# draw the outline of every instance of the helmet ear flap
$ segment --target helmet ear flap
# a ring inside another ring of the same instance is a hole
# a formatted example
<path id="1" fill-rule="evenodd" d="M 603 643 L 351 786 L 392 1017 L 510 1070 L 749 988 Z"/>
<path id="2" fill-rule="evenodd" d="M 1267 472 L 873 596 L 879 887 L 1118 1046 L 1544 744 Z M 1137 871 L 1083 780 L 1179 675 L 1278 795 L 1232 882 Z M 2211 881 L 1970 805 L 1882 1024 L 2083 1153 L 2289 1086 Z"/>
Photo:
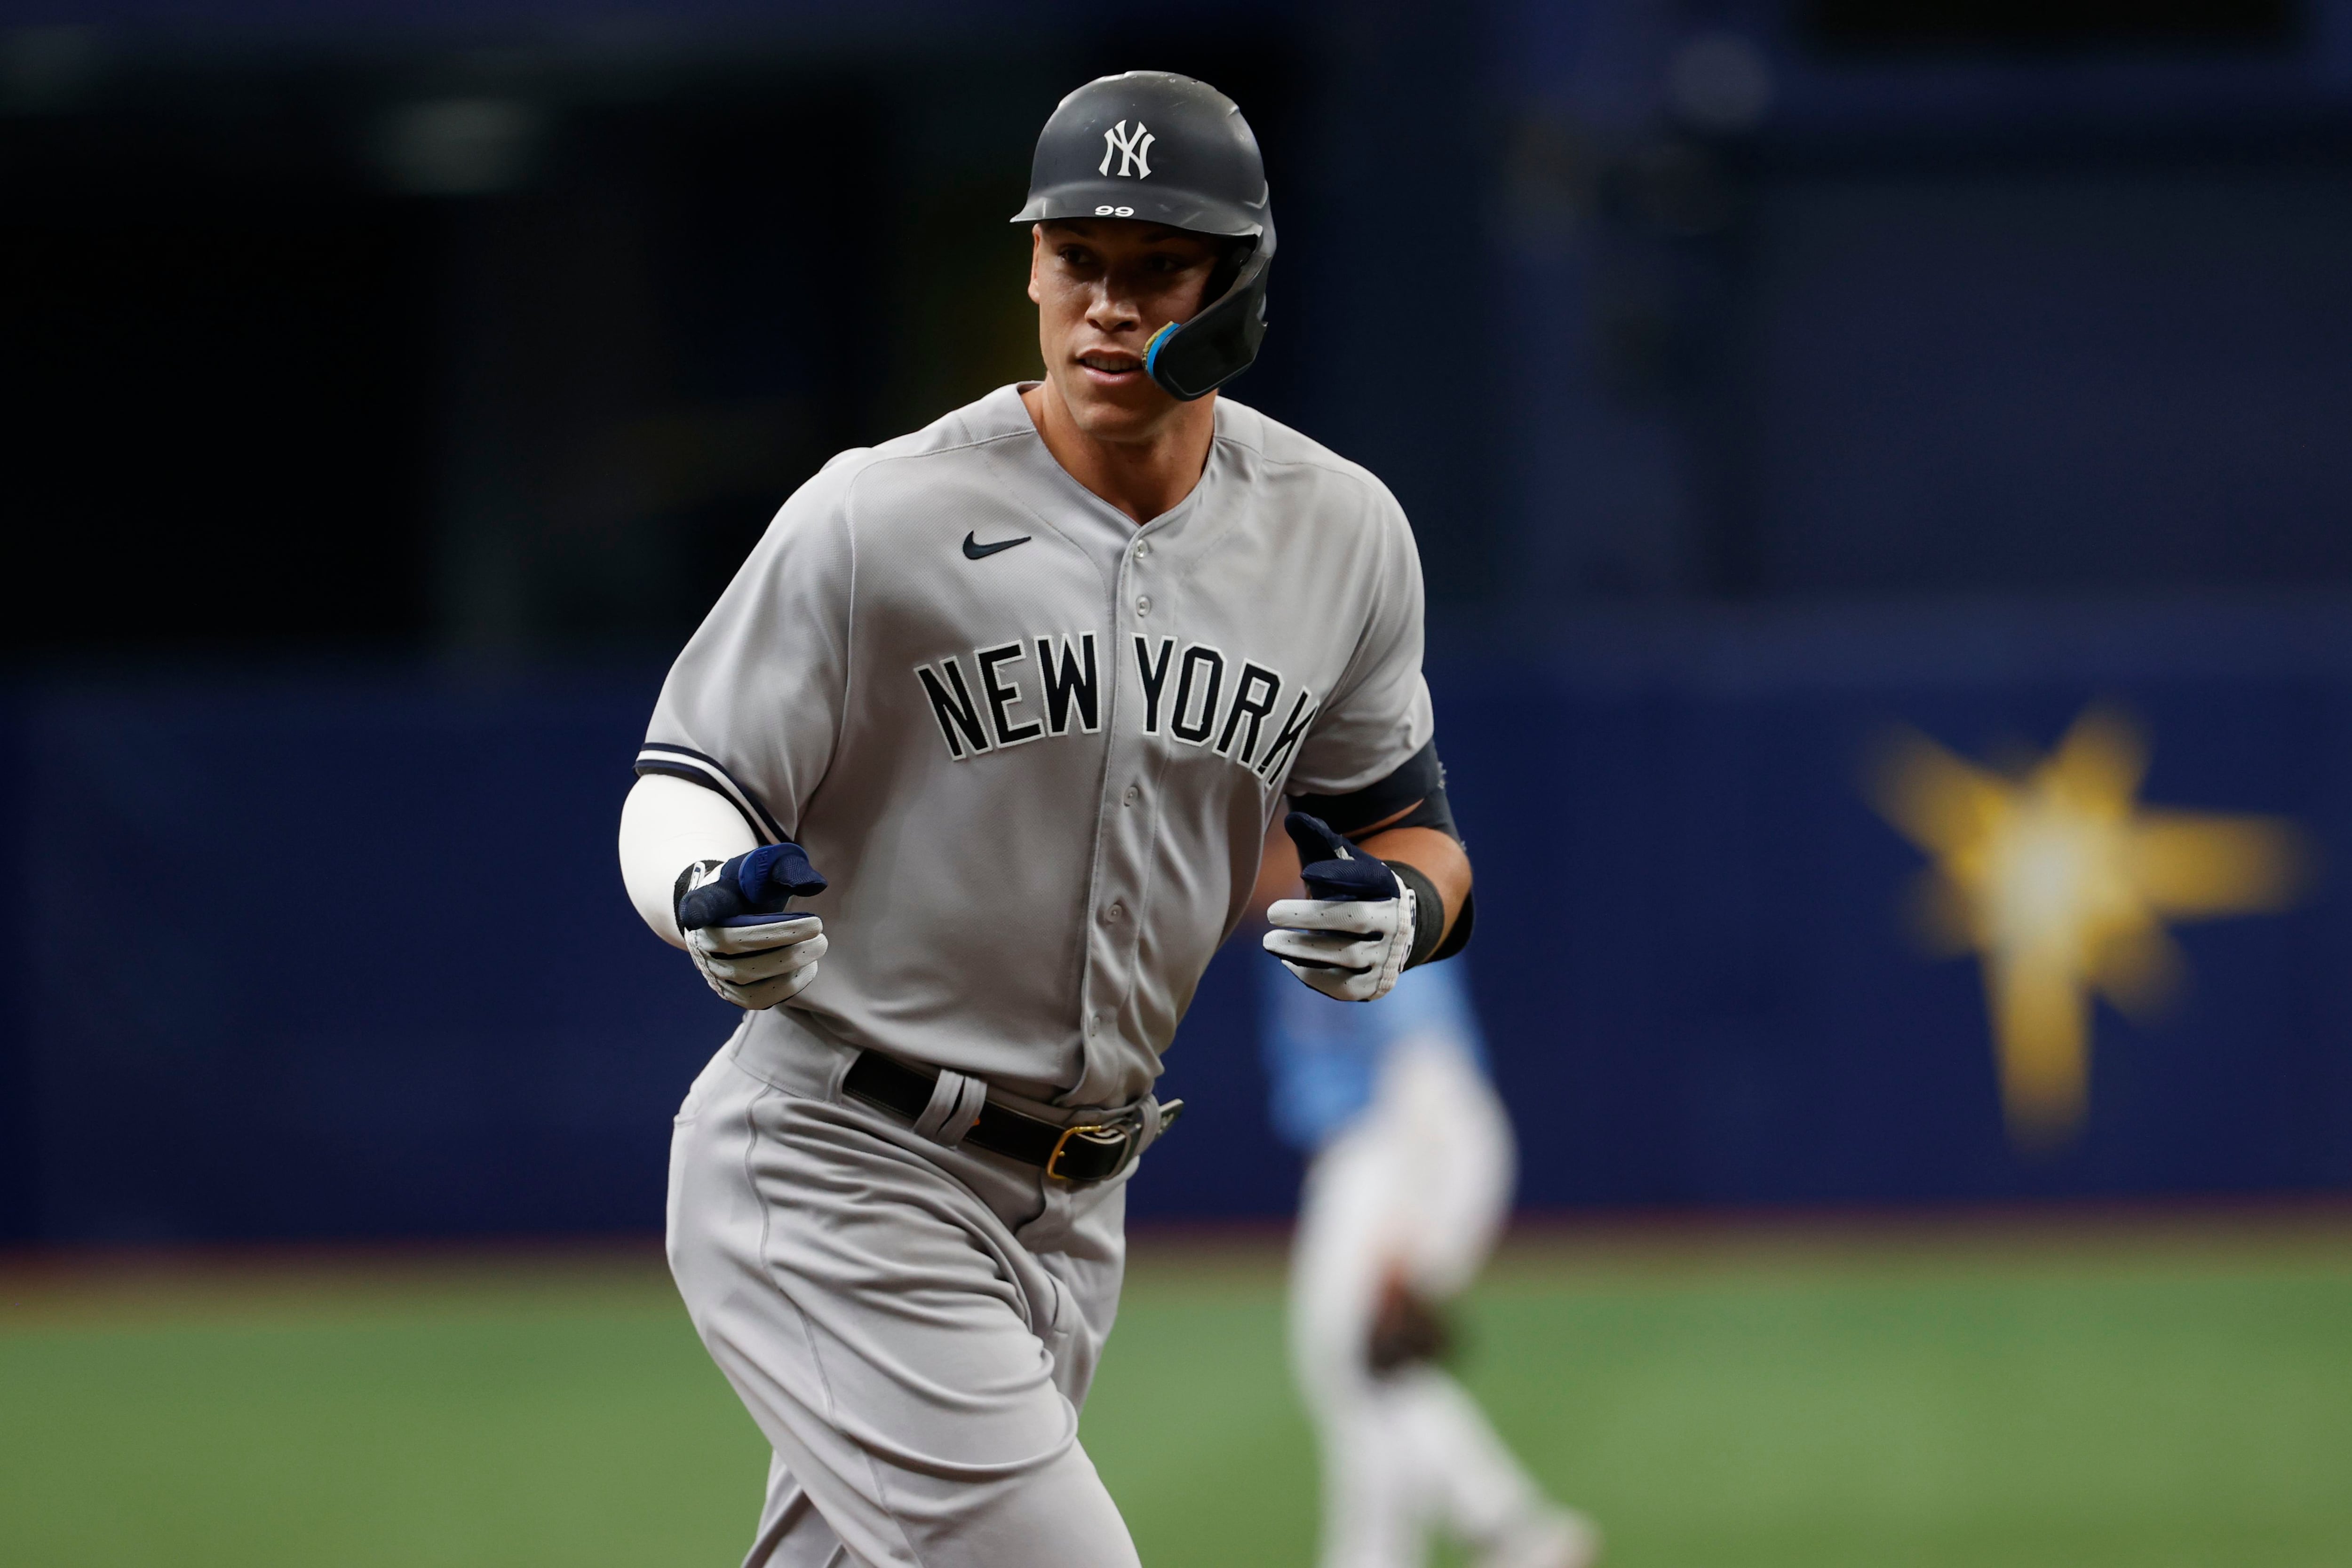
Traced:
<path id="1" fill-rule="evenodd" d="M 1246 246 L 1236 246 L 1232 259 L 1237 269 L 1232 284 L 1186 323 L 1167 325 L 1155 333 L 1145 350 L 1145 372 L 1178 401 L 1197 401 L 1250 366 L 1265 335 L 1266 276 L 1276 244 L 1270 222 L 1262 238 Z"/>
<path id="2" fill-rule="evenodd" d="M 1224 239 L 1219 259 L 1213 269 L 1203 289 L 1202 298 L 1205 305 L 1219 300 L 1233 289 L 1244 266 L 1257 247 L 1258 240 L 1254 235 Z"/>

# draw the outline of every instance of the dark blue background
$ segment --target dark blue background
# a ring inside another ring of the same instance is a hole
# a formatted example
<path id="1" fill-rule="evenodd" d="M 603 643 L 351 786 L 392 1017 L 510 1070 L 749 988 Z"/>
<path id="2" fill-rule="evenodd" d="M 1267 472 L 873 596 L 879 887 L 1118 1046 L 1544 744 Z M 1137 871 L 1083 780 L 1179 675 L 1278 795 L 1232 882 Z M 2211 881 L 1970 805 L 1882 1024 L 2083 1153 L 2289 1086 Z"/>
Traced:
<path id="1" fill-rule="evenodd" d="M 1800 1204 L 2305 1191 L 2352 1186 L 2352 1013 L 2344 904 L 2327 875 L 2299 911 L 2184 928 L 2195 983 L 2171 1018 L 2145 1030 L 2100 1012 L 2090 1116 L 2077 1143 L 2053 1156 L 2021 1157 L 2003 1134 L 1976 968 L 1916 954 L 1896 912 L 1918 857 L 1860 798 L 1860 759 L 1891 724 L 1910 723 L 1968 752 L 2051 741 L 2094 697 L 2123 702 L 2154 734 L 2151 801 L 2295 815 L 2325 847 L 2345 842 L 2352 770 L 2352 620 L 2319 604 L 2257 612 L 2214 606 L 1651 617 L 1601 626 L 1542 656 L 1459 656 L 1433 668 L 1444 748 L 1481 877 L 1474 978 L 1524 1148 L 1523 1203 L 1538 1207 Z M 658 1224 L 668 1112 L 731 1020 L 679 956 L 644 933 L 618 888 L 612 832 L 658 671 L 638 668 L 483 680 L 420 672 L 137 679 L 23 689 L 12 703 L 6 1034 L 0 1210 L 9 1235 L 51 1240 L 579 1231 Z M 1139 1214 L 1220 1218 L 1285 1211 L 1297 1171 L 1266 1128 L 1246 950 L 1219 959 L 1173 1052 L 1167 1085 L 1192 1112 L 1137 1182 Z"/>

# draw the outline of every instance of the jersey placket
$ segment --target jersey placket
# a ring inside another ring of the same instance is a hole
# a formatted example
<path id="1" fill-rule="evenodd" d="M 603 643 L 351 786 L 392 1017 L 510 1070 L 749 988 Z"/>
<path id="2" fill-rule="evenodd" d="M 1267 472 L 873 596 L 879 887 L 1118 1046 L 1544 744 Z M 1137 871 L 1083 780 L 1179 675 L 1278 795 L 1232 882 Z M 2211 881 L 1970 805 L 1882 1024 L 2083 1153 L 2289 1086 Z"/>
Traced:
<path id="1" fill-rule="evenodd" d="M 1131 1097 L 1125 1059 L 1152 1054 L 1132 1013 L 1136 968 L 1160 809 L 1160 758 L 1139 726 L 1128 724 L 1134 638 L 1143 630 L 1159 627 L 1163 635 L 1172 612 L 1167 574 L 1153 569 L 1169 517 L 1144 526 L 1122 553 L 1112 603 L 1110 667 L 1113 678 L 1105 727 L 1108 741 L 1090 890 L 1087 970 L 1082 995 L 1085 1073 L 1075 1097 L 1080 1104 Z"/>

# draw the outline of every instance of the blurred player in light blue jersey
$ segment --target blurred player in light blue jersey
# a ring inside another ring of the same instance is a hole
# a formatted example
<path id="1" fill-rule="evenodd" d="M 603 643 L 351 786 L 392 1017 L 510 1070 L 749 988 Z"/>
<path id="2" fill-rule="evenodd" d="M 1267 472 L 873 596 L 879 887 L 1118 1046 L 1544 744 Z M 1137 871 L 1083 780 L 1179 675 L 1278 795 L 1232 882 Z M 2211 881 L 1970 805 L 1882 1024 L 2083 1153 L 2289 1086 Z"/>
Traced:
<path id="1" fill-rule="evenodd" d="M 1507 1212 L 1517 1164 L 1510 1124 L 1486 1076 L 1486 1051 L 1467 992 L 1463 959 L 1408 970 L 1379 1007 L 1332 1000 L 1266 967 L 1261 983 L 1263 1040 L 1274 1087 L 1273 1117 L 1283 1137 L 1311 1153 L 1293 1260 L 1290 1343 L 1295 1370 L 1318 1429 L 1323 1461 L 1322 1568 L 1420 1568 L 1435 1529 L 1467 1545 L 1478 1568 L 1582 1568 L 1598 1555 L 1598 1534 L 1583 1517 L 1549 1502 L 1507 1450 L 1467 1393 L 1438 1364 L 1446 1345 L 1440 1307 L 1468 1286 L 1488 1254 Z"/>

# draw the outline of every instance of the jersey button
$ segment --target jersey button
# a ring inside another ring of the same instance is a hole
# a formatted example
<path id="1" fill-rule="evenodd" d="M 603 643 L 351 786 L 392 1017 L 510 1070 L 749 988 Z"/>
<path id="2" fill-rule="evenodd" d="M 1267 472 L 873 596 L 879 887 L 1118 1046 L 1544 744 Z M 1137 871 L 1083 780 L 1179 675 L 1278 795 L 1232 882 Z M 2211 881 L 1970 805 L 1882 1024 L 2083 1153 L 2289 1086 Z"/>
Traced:
<path id="1" fill-rule="evenodd" d="M 1139 617 L 1148 615 L 1150 610 L 1152 602 L 1149 595 L 1139 596 L 1136 601 L 1136 611 Z"/>
<path id="2" fill-rule="evenodd" d="M 1123 797 L 1124 805 L 1131 807 L 1139 802 L 1140 796 L 1139 787 L 1132 784 L 1126 789 Z"/>
<path id="3" fill-rule="evenodd" d="M 1114 925 L 1119 922 L 1124 916 L 1123 904 L 1115 901 L 1106 909 L 1103 918 L 1106 924 Z"/>
<path id="4" fill-rule="evenodd" d="M 1151 549 L 1149 541 L 1139 541 L 1134 547 L 1133 554 L 1136 559 L 1148 559 L 1151 552 Z"/>

